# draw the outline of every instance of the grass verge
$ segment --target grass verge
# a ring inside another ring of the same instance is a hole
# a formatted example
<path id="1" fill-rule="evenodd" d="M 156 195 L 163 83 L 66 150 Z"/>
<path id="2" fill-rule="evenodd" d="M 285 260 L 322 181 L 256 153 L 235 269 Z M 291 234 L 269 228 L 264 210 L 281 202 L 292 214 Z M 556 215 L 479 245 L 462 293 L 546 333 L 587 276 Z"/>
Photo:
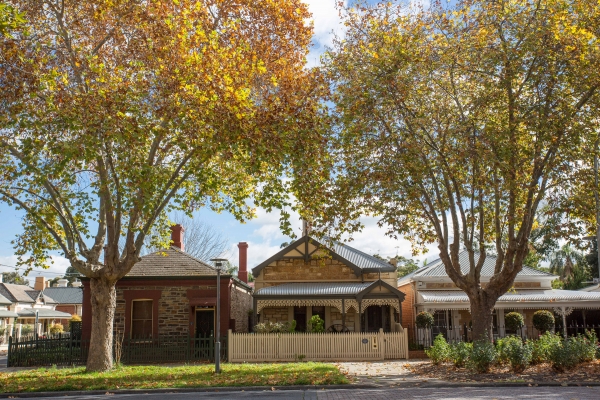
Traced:
<path id="1" fill-rule="evenodd" d="M 160 366 L 120 366 L 109 372 L 101 373 L 87 373 L 84 368 L 42 368 L 16 372 L 0 373 L 0 391 L 6 393 L 48 391 L 138 389 L 177 388 L 243 386 L 319 385 L 342 384 L 349 383 L 347 377 L 331 364 L 311 362 L 304 363 L 274 364 L 223 364 L 221 375 L 214 374 L 214 365 Z"/>

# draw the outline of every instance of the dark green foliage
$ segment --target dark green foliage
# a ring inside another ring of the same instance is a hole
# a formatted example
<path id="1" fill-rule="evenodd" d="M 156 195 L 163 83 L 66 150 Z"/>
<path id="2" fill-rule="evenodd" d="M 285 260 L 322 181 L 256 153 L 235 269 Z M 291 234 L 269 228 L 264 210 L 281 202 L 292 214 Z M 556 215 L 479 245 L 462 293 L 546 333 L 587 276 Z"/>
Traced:
<path id="1" fill-rule="evenodd" d="M 520 373 L 524 371 L 531 362 L 532 356 L 532 346 L 528 343 L 524 343 L 520 337 L 514 336 L 510 336 L 500 340 L 497 347 L 498 351 L 498 359 L 500 362 L 509 363 L 513 372 Z"/>
<path id="2" fill-rule="evenodd" d="M 308 332 L 319 333 L 321 333 L 325 331 L 324 326 L 324 322 L 320 317 L 319 315 L 313 315 L 308 322 L 307 326 L 308 328 Z"/>
<path id="3" fill-rule="evenodd" d="M 516 312 L 511 312 L 505 315 L 505 324 L 507 329 L 516 331 L 517 330 L 521 328 L 524 324 L 524 319 L 522 315 L 520 313 Z"/>
<path id="4" fill-rule="evenodd" d="M 486 340 L 481 340 L 473 343 L 473 350 L 469 359 L 468 364 L 470 368 L 478 373 L 487 373 L 492 365 L 495 361 L 497 356 L 495 347 L 492 343 Z"/>
<path id="5" fill-rule="evenodd" d="M 559 372 L 563 372 L 572 368 L 581 363 L 592 361 L 596 357 L 597 347 L 597 338 L 595 332 L 587 332 L 585 336 L 579 335 L 576 337 L 571 337 L 564 341 L 558 346 L 553 347 L 550 353 L 550 359 L 553 369 Z"/>
<path id="6" fill-rule="evenodd" d="M 425 328 L 430 327 L 432 326 L 434 322 L 434 318 L 432 314 L 428 312 L 424 311 L 417 314 L 415 322 L 416 322 L 417 327 L 421 328 Z"/>
<path id="7" fill-rule="evenodd" d="M 549 362 L 551 358 L 551 353 L 553 349 L 557 347 L 562 345 L 562 338 L 560 335 L 554 334 L 550 332 L 547 332 L 542 335 L 536 340 L 528 341 L 532 348 L 532 364 L 537 364 L 547 362 Z"/>
<path id="8" fill-rule="evenodd" d="M 433 364 L 436 365 L 449 360 L 450 354 L 450 347 L 441 333 L 435 339 L 432 347 L 424 351 L 430 359 Z"/>
<path id="9" fill-rule="evenodd" d="M 472 343 L 460 342 L 450 345 L 449 354 L 449 359 L 455 366 L 459 368 L 464 366 L 467 362 L 470 356 L 473 349 Z"/>
<path id="10" fill-rule="evenodd" d="M 539 310 L 534 313 L 532 321 L 535 328 L 542 333 L 550 331 L 554 328 L 555 324 L 555 320 L 554 316 L 550 311 L 546 310 Z"/>

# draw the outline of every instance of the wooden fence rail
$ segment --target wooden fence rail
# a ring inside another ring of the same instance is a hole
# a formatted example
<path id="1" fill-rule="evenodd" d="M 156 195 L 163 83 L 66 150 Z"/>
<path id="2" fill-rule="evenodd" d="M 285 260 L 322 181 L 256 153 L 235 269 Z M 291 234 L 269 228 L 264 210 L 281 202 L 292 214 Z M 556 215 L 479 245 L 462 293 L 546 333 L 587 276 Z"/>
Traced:
<path id="1" fill-rule="evenodd" d="M 284 361 L 300 361 L 304 360 L 317 361 L 345 361 L 376 360 L 408 358 L 408 339 L 407 330 L 405 329 L 400 332 L 385 333 L 381 330 L 373 333 L 290 333 L 276 334 L 272 333 L 260 334 L 235 333 L 229 332 L 228 361 L 233 362 L 246 362 L 259 361 L 263 362 Z"/>

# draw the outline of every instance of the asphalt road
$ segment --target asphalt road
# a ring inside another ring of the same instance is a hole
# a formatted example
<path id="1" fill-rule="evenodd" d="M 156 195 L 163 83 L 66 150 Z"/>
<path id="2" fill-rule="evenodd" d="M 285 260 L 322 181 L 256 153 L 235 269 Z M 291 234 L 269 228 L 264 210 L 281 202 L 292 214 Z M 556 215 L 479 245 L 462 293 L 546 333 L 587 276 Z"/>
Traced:
<path id="1" fill-rule="evenodd" d="M 519 399 L 532 400 L 600 400 L 600 387 L 521 387 L 487 388 L 455 388 L 396 388 L 362 389 L 320 390 L 288 390 L 236 392 L 159 393 L 153 394 L 138 394 L 114 395 L 113 400 L 133 400 L 137 399 L 154 400 L 161 400 L 166 398 L 189 399 L 233 399 L 300 400 L 384 400 L 411 399 L 472 400 L 476 399 L 489 400 Z M 94 396 L 67 396 L 71 399 L 107 399 L 108 395 L 96 395 Z M 47 397 L 44 399 L 57 399 L 57 397 Z"/>

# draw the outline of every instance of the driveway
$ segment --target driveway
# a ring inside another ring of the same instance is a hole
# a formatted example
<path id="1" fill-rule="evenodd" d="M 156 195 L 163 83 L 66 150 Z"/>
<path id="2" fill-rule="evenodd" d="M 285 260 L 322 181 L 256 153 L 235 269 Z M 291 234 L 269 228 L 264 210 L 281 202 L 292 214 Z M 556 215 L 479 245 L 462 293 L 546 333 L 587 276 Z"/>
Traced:
<path id="1" fill-rule="evenodd" d="M 0 355 L 0 371 L 5 370 L 7 367 L 7 356 L 5 355 Z"/>

